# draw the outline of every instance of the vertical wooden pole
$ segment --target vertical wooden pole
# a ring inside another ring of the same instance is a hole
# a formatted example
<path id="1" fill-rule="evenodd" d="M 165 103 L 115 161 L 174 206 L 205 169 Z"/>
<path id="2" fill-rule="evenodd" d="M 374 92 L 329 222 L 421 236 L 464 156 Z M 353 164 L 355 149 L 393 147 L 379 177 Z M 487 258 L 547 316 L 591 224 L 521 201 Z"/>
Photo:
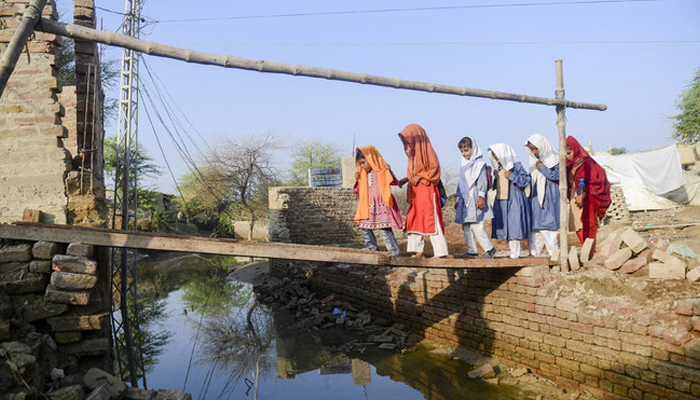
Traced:
<path id="1" fill-rule="evenodd" d="M 569 272 L 568 257 L 568 233 L 569 225 L 567 207 L 567 181 L 566 158 L 566 133 L 565 106 L 556 106 L 557 116 L 557 122 L 559 138 L 559 181 L 560 203 L 560 227 L 559 231 L 560 253 L 560 264 L 562 272 Z M 555 60 L 556 70 L 556 99 L 564 99 L 565 95 L 563 77 L 562 60 Z"/>
<path id="2" fill-rule="evenodd" d="M 21 20 L 0 60 L 0 97 L 1 97 L 23 49 L 37 22 L 41 17 L 41 13 L 48 0 L 33 0 L 27 6 Z"/>

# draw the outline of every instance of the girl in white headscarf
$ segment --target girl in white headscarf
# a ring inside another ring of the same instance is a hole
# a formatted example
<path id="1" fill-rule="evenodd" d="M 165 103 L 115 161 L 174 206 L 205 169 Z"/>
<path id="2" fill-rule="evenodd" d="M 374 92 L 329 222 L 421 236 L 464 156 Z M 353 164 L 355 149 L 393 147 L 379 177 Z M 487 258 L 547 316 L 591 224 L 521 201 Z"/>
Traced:
<path id="1" fill-rule="evenodd" d="M 515 152 L 509 144 L 499 143 L 489 146 L 488 152 L 498 177 L 496 184 L 498 188 L 497 195 L 493 208 L 494 217 L 492 221 L 492 238 L 508 240 L 510 251 L 510 258 L 520 258 L 520 239 L 528 239 L 531 228 L 530 206 L 524 190 L 531 184 L 531 177 L 519 161 Z"/>
<path id="2" fill-rule="evenodd" d="M 480 149 L 476 141 L 464 136 L 458 143 L 458 147 L 462 156 L 457 194 L 455 222 L 461 224 L 468 252 L 462 255 L 466 257 L 478 257 L 478 250 L 476 246 L 475 238 L 484 251 L 482 258 L 493 258 L 496 252 L 484 228 L 484 220 L 489 220 L 493 217 L 488 202 L 487 193 L 489 189 L 487 167 Z"/>
<path id="3" fill-rule="evenodd" d="M 534 256 L 540 256 L 542 249 L 546 246 L 548 254 L 551 256 L 554 250 L 558 249 L 557 232 L 560 226 L 560 198 L 558 186 L 559 180 L 559 157 L 558 153 L 547 139 L 542 134 L 536 134 L 529 137 L 525 143 L 525 147 L 530 152 L 529 163 L 529 168 L 532 179 L 531 191 L 532 229 L 528 242 L 530 253 Z"/>

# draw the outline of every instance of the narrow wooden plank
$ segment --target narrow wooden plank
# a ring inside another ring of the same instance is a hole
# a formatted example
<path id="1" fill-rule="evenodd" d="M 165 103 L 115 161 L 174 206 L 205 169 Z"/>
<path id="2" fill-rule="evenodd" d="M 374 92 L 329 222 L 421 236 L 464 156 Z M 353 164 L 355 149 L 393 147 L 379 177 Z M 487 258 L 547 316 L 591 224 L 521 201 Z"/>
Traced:
<path id="1" fill-rule="evenodd" d="M 548 258 L 509 259 L 509 258 L 487 260 L 479 259 L 444 259 L 397 257 L 389 257 L 386 253 L 347 248 L 280 243 L 258 242 L 230 239 L 175 235 L 145 232 L 108 230 L 108 229 L 18 222 L 13 225 L 0 224 L 0 238 L 37 241 L 42 240 L 61 243 L 82 242 L 98 246 L 117 247 L 126 247 L 140 249 L 243 256 L 263 258 L 313 261 L 406 267 L 422 267 L 455 269 L 474 268 L 508 268 L 552 264 Z"/>

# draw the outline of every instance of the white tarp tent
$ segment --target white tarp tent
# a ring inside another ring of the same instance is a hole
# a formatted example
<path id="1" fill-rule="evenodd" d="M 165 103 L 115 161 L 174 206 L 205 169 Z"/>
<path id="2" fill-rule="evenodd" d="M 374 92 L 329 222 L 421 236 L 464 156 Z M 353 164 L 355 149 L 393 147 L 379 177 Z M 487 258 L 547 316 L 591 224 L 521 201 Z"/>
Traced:
<path id="1" fill-rule="evenodd" d="M 625 195 L 627 206 L 630 211 L 661 209 L 675 207 L 681 204 L 690 204 L 700 205 L 700 177 L 694 174 L 686 172 L 682 168 L 678 151 L 675 145 L 670 145 L 659 149 L 613 156 L 592 156 L 605 169 L 608 179 L 612 183 L 619 183 Z"/>

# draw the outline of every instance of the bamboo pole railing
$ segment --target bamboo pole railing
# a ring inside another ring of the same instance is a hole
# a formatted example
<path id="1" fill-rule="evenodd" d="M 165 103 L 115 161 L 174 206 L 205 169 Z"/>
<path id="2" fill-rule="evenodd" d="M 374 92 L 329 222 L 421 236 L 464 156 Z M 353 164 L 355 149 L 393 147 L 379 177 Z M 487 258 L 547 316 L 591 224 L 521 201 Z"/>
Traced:
<path id="1" fill-rule="evenodd" d="M 23 16 L 8 45 L 4 52 L 0 61 L 0 97 L 1 97 L 22 51 L 37 22 L 41 18 L 41 14 L 48 0 L 32 0 L 27 6 L 24 12 Z"/>
<path id="2" fill-rule="evenodd" d="M 560 224 L 559 233 L 560 263 L 561 271 L 565 272 L 569 271 L 568 256 L 568 231 L 569 227 L 568 220 L 567 197 L 567 190 L 568 184 L 567 180 L 566 157 L 566 128 L 565 107 L 556 106 L 559 143 L 559 184 L 560 206 Z M 565 94 L 563 76 L 562 60 L 555 60 L 556 76 L 556 98 L 565 98 Z"/>
<path id="3" fill-rule="evenodd" d="M 63 36 L 127 48 L 150 55 L 181 60 L 185 62 L 270 73 L 276 73 L 358 83 L 371 85 L 426 92 L 504 100 L 570 108 L 586 109 L 603 111 L 607 109 L 606 104 L 597 104 L 503 92 L 413 81 L 354 72 L 261 60 L 253 60 L 234 56 L 220 55 L 179 48 L 114 33 L 97 30 L 73 24 L 66 24 L 43 18 L 35 29 Z"/>

